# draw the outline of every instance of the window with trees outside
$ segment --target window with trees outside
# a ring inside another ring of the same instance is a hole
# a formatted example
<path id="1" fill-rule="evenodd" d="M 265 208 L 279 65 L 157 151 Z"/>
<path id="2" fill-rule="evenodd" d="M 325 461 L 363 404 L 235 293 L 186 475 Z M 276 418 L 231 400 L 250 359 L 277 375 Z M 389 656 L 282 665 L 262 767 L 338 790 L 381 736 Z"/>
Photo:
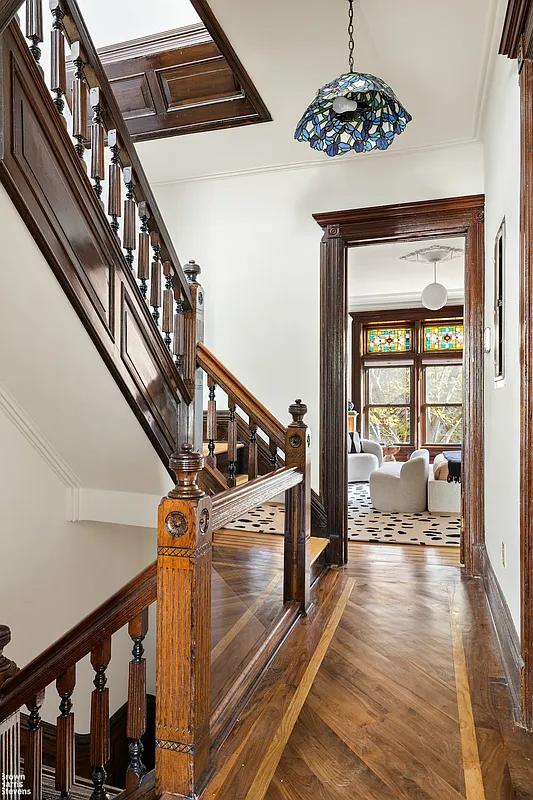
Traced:
<path id="1" fill-rule="evenodd" d="M 387 318 L 385 312 L 372 312 L 370 321 L 362 314 L 353 314 L 353 401 L 359 404 L 363 437 L 386 444 L 397 444 L 411 450 L 422 447 L 455 449 L 461 446 L 463 415 L 463 355 L 464 327 L 461 306 L 449 310 L 462 315 L 446 318 L 431 317 L 431 312 L 419 309 L 403 313 L 412 315 L 411 319 Z"/>

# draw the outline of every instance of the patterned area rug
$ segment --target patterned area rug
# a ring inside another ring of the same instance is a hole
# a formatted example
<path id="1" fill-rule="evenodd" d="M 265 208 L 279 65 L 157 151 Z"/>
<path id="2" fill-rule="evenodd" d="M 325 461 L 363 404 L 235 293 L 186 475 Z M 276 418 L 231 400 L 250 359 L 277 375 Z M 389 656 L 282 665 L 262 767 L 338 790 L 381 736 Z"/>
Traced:
<path id="1" fill-rule="evenodd" d="M 372 506 L 368 483 L 350 483 L 348 489 L 349 504 L 348 511 L 348 536 L 351 541 L 371 541 L 389 543 L 416 544 L 438 546 L 460 546 L 460 516 L 432 514 L 428 512 L 416 513 L 390 513 L 378 511 Z"/>
<path id="2" fill-rule="evenodd" d="M 460 516 L 453 516 L 432 514 L 428 512 L 396 514 L 377 511 L 373 508 L 370 498 L 368 483 L 350 483 L 348 489 L 348 536 L 351 541 L 362 541 L 440 546 L 460 546 Z M 242 517 L 227 525 L 229 529 L 241 530 L 259 533 L 283 535 L 285 507 L 279 504 L 265 503 Z"/>

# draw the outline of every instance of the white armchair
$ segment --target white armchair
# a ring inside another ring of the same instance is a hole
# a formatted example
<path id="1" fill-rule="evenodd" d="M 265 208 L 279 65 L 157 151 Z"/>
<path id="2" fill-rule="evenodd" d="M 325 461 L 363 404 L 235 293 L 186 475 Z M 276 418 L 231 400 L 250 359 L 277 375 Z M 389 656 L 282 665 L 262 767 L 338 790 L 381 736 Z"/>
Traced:
<path id="1" fill-rule="evenodd" d="M 429 450 L 415 450 L 407 462 L 387 462 L 370 475 L 370 493 L 373 506 L 378 510 L 386 512 L 424 512 L 427 508 L 427 490 L 429 470 Z"/>
<path id="2" fill-rule="evenodd" d="M 358 453 L 348 453 L 348 482 L 368 481 L 372 472 L 379 469 L 383 461 L 383 451 L 380 444 L 371 440 L 361 439 L 362 452 Z"/>

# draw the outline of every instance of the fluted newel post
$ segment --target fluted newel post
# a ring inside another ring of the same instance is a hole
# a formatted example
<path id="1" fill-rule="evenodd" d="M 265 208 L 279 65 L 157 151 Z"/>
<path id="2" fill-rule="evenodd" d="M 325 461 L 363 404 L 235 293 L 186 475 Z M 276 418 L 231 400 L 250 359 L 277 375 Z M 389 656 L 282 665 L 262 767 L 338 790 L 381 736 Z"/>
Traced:
<path id="1" fill-rule="evenodd" d="M 310 564 L 309 541 L 311 533 L 311 498 L 310 471 L 311 467 L 310 454 L 311 439 L 309 429 L 303 419 L 307 411 L 307 406 L 299 399 L 288 408 L 293 420 L 286 429 L 285 452 L 285 463 L 287 467 L 297 467 L 304 475 L 303 482 L 286 492 L 284 558 L 284 601 L 297 600 L 303 612 L 307 610 L 309 603 L 310 581 Z"/>
<path id="2" fill-rule="evenodd" d="M 7 800 L 17 800 L 21 796 L 19 787 L 16 780 L 10 781 L 8 776 L 17 776 L 21 775 L 20 758 L 20 715 L 18 711 L 8 717 L 0 723 L 0 781 L 5 776 L 3 783 L 1 796 Z M 17 665 L 3 654 L 3 650 L 9 643 L 11 639 L 10 629 L 6 626 L 0 624 L 0 694 L 3 684 L 18 671 Z"/>
<path id="3" fill-rule="evenodd" d="M 166 792 L 189 798 L 198 796 L 209 761 L 209 748 L 211 600 L 211 566 L 212 558 L 211 501 L 198 486 L 197 479 L 204 462 L 202 455 L 193 451 L 190 444 L 184 444 L 181 450 L 171 457 L 170 466 L 177 478 L 176 486 L 160 503 L 158 521 L 157 593 L 156 708 L 156 788 L 159 796 Z"/>
<path id="4" fill-rule="evenodd" d="M 193 308 L 185 313 L 185 348 L 183 373 L 186 384 L 194 398 L 189 407 L 189 437 L 198 451 L 202 451 L 203 437 L 203 371 L 197 368 L 196 359 L 197 342 L 203 342 L 204 332 L 204 290 L 197 280 L 202 268 L 192 259 L 183 268 L 189 284 L 193 302 Z"/>

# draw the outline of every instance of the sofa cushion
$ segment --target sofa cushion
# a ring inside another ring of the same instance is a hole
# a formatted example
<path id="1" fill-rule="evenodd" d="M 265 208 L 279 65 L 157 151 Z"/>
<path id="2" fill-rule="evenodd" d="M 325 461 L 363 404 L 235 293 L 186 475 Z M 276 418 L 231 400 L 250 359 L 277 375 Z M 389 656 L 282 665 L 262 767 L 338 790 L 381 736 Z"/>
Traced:
<path id="1" fill-rule="evenodd" d="M 356 432 L 349 432 L 349 454 L 358 454 L 362 452 L 362 448 L 360 436 L 359 432 L 355 431 Z"/>
<path id="2" fill-rule="evenodd" d="M 433 476 L 435 480 L 447 481 L 448 477 L 448 462 L 445 456 L 441 452 L 435 456 L 433 467 Z"/>

